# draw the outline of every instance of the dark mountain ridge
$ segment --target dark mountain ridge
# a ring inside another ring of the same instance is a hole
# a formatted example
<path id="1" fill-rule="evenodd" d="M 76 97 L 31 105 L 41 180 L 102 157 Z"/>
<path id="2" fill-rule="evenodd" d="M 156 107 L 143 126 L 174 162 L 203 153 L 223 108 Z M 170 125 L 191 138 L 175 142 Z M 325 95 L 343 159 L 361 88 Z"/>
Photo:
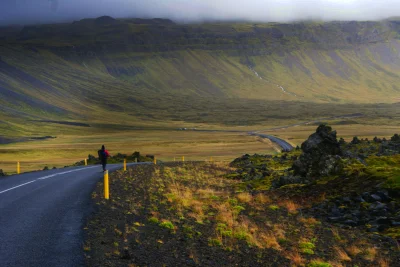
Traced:
<path id="1" fill-rule="evenodd" d="M 306 45 L 310 47 L 320 49 L 343 48 L 372 43 L 383 42 L 393 38 L 398 39 L 400 35 L 400 21 L 365 22 L 349 21 L 350 22 L 308 23 L 285 24 L 279 23 L 256 24 L 233 23 L 201 24 L 177 24 L 169 20 L 159 19 L 132 19 L 118 20 L 105 16 L 95 19 L 86 19 L 69 24 L 63 24 L 31 26 L 25 26 L 20 31 L 18 27 L 0 29 L 0 37 L 11 43 L 32 44 L 45 47 L 60 47 L 71 46 L 99 51 L 103 45 L 116 49 L 126 49 L 129 45 L 129 51 L 165 51 L 185 49 L 197 49 L 216 50 L 220 49 L 225 50 L 237 49 L 274 51 L 295 49 Z M 49 40 L 56 39 L 60 42 L 49 44 Z"/>

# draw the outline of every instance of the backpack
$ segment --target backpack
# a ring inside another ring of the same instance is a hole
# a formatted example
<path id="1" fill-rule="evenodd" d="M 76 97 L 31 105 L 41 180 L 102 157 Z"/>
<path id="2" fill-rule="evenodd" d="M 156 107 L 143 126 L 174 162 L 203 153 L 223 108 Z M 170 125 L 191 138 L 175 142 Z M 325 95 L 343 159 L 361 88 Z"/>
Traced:
<path id="1" fill-rule="evenodd" d="M 105 160 L 107 157 L 105 151 L 101 150 L 98 150 L 99 161 L 100 160 Z"/>

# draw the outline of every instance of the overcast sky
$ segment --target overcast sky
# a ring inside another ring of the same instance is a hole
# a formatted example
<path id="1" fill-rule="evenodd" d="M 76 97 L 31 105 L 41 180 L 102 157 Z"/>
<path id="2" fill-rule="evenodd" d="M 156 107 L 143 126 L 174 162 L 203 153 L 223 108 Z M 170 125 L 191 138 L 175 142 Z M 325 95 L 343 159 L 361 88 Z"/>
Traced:
<path id="1" fill-rule="evenodd" d="M 153 17 L 169 18 L 178 21 L 223 20 L 278 21 L 288 21 L 309 19 L 328 20 L 375 20 L 395 16 L 400 16 L 400 0 L 0 0 L 0 24 L 13 24 L 42 23 L 64 21 L 69 21 L 106 15 L 119 18 L 124 17 L 140 17 L 144 18 Z"/>

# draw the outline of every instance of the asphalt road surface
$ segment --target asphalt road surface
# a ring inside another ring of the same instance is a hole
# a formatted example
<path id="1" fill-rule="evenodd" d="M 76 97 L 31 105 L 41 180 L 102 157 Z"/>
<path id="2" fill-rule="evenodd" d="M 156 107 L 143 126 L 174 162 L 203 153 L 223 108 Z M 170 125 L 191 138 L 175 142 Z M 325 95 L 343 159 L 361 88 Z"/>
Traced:
<path id="1" fill-rule="evenodd" d="M 51 266 L 84 266 L 83 243 L 83 228 L 89 215 L 93 210 L 91 199 L 91 194 L 97 182 L 104 178 L 101 165 L 94 166 L 75 167 L 29 173 L 0 178 L 0 267 L 16 266 L 20 267 L 38 266 L 42 267 Z M 109 172 L 122 168 L 121 164 L 107 165 Z"/>
<path id="2" fill-rule="evenodd" d="M 286 152 L 293 150 L 294 147 L 286 141 L 277 137 L 271 135 L 255 133 L 256 132 L 250 132 L 249 134 L 251 135 L 258 136 L 262 138 L 266 138 L 270 140 L 278 145 L 282 148 L 282 151 L 288 151 Z"/>

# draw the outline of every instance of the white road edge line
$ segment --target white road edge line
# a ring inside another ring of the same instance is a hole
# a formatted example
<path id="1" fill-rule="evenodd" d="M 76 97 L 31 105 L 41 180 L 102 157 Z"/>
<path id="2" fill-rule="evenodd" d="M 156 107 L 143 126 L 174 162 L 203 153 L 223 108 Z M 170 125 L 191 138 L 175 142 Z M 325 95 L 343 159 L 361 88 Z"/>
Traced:
<path id="1" fill-rule="evenodd" d="M 35 180 L 29 182 L 16 186 L 11 188 L 0 192 L 0 194 L 4 193 L 11 190 L 15 189 L 19 187 L 21 187 L 28 184 L 35 182 L 37 181 Z"/>
<path id="2" fill-rule="evenodd" d="M 51 175 L 46 176 L 39 178 L 35 179 L 38 180 L 43 180 L 51 178 L 56 176 L 65 174 L 79 171 L 84 170 L 85 170 L 89 169 L 94 168 L 99 166 L 94 166 L 92 167 L 88 167 L 75 170 L 68 171 L 60 173 L 58 173 Z"/>
<path id="3" fill-rule="evenodd" d="M 94 167 L 79 168 L 81 169 L 73 170 L 69 171 L 55 174 L 42 177 L 26 183 L 13 187 L 3 191 L 0 191 L 0 194 L 4 193 L 17 188 L 24 186 L 37 181 L 42 180 L 48 179 L 52 177 L 69 173 L 85 170 L 97 167 L 99 166 L 92 166 Z"/>

